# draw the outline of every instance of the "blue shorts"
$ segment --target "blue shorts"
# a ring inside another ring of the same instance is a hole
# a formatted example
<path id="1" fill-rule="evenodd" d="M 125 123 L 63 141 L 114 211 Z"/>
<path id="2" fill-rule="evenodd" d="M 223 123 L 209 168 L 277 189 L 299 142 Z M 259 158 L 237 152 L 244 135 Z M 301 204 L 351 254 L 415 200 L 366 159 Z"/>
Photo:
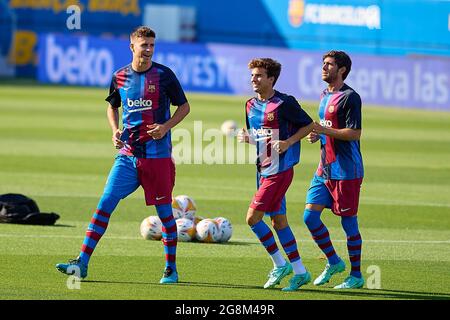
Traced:
<path id="1" fill-rule="evenodd" d="M 307 193 L 306 198 L 306 204 L 314 204 L 323 205 L 327 208 L 331 208 L 333 203 L 333 199 L 331 194 L 325 184 L 325 179 L 319 176 L 314 175 Z"/>
<path id="2" fill-rule="evenodd" d="M 104 190 L 104 194 L 109 193 L 121 199 L 123 199 L 136 190 L 139 186 L 143 186 L 146 203 L 148 205 L 158 205 L 167 204 L 172 202 L 172 192 L 175 182 L 175 166 L 172 158 L 137 158 L 133 156 L 129 156 L 118 154 L 116 158 L 107 180 Z"/>
<path id="3" fill-rule="evenodd" d="M 121 199 L 125 198 L 136 190 L 140 185 L 138 177 L 137 167 L 137 157 L 129 156 L 118 154 L 108 176 L 104 190 L 105 194 L 109 193 Z"/>
<path id="4" fill-rule="evenodd" d="M 326 180 L 319 176 L 315 175 L 311 182 L 311 184 L 306 197 L 306 204 L 314 204 L 323 205 L 327 208 L 330 208 L 333 213 L 339 216 L 353 216 L 357 215 L 359 203 L 360 190 L 362 184 L 363 178 L 359 178 L 344 180 L 333 180 L 335 179 Z"/>
<path id="5" fill-rule="evenodd" d="M 268 216 L 272 217 L 276 215 L 281 215 L 286 214 L 286 200 L 285 196 L 284 196 L 281 202 L 281 206 L 279 210 L 277 211 L 269 212 L 265 212 L 265 215 Z"/>

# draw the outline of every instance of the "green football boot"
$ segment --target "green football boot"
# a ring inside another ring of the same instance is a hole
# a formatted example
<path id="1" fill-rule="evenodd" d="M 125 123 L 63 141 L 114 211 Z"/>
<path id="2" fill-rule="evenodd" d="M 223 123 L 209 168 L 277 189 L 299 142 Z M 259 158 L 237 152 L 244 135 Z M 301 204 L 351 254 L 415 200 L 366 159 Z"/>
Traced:
<path id="1" fill-rule="evenodd" d="M 362 288 L 364 285 L 364 280 L 362 277 L 360 278 L 355 277 L 350 275 L 350 276 L 347 277 L 342 284 L 335 286 L 334 289 L 355 289 Z"/>
<path id="2" fill-rule="evenodd" d="M 346 267 L 345 263 L 342 260 L 336 264 L 331 265 L 327 264 L 324 270 L 321 275 L 318 276 L 314 281 L 314 285 L 319 286 L 324 284 L 328 282 L 334 274 L 343 272 Z"/>
<path id="3" fill-rule="evenodd" d="M 264 288 L 272 288 L 279 284 L 283 278 L 292 273 L 293 269 L 291 265 L 287 260 L 285 264 L 285 265 L 281 267 L 276 267 L 271 270 L 268 275 L 268 281 L 264 284 Z"/>

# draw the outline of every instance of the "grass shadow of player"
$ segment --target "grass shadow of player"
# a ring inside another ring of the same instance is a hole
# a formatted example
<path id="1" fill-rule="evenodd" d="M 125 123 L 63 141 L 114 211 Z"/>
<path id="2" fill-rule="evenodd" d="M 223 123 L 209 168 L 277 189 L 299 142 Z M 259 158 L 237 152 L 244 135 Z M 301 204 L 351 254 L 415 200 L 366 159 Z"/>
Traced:
<path id="1" fill-rule="evenodd" d="M 408 300 L 412 299 L 421 300 L 450 300 L 450 294 L 443 293 L 400 290 L 380 289 L 371 289 L 363 288 L 361 289 L 347 289 L 343 290 L 333 289 L 318 289 L 314 290 L 308 289 L 302 289 L 298 291 L 308 291 L 312 293 L 315 292 L 315 293 L 346 296 L 356 298 L 360 297 L 365 299 L 369 298 L 378 299 L 385 299 Z"/>
<path id="2" fill-rule="evenodd" d="M 236 289 L 262 289 L 262 286 L 246 285 L 217 283 L 198 282 L 190 281 L 180 281 L 175 284 L 170 284 L 170 286 L 187 286 L 210 287 L 225 288 Z M 114 284 L 118 284 L 141 285 L 146 285 L 165 286 L 169 286 L 166 284 L 161 284 L 158 282 L 150 282 L 128 281 L 104 280 L 81 280 L 82 283 L 93 283 Z"/>

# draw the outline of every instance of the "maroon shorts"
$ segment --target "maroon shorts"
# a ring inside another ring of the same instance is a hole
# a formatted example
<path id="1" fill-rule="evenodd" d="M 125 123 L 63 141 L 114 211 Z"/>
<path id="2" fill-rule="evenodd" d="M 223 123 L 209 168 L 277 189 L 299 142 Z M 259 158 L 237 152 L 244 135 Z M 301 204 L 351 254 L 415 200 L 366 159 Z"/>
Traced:
<path id="1" fill-rule="evenodd" d="M 346 180 L 326 180 L 325 185 L 329 191 L 333 200 L 332 204 L 331 209 L 333 213 L 339 216 L 352 216 L 357 215 L 358 210 L 359 202 L 360 191 L 363 179 L 359 177 L 358 179 Z"/>
<path id="2" fill-rule="evenodd" d="M 146 203 L 148 205 L 157 205 L 168 204 L 172 202 L 172 193 L 175 183 L 175 165 L 172 158 L 138 158 L 136 165 L 139 181 L 144 190 Z"/>
<path id="3" fill-rule="evenodd" d="M 259 187 L 252 200 L 250 207 L 256 210 L 261 211 L 268 212 L 272 212 L 280 210 L 283 197 L 284 197 L 292 181 L 294 172 L 293 167 L 283 172 L 266 177 L 261 177 Z"/>

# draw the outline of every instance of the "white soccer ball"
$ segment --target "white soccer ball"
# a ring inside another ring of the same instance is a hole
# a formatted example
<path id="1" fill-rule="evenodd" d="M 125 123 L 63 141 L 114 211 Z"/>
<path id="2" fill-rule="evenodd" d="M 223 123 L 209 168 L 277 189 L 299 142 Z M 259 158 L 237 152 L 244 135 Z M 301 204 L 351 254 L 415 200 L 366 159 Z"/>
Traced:
<path id="1" fill-rule="evenodd" d="M 203 220 L 199 222 L 196 226 L 196 239 L 202 242 L 206 242 L 209 243 L 213 242 L 217 242 L 219 241 L 220 235 L 218 227 L 216 222 L 212 219 L 203 219 Z"/>
<path id="2" fill-rule="evenodd" d="M 213 219 L 217 222 L 220 237 L 219 242 L 228 242 L 232 235 L 232 227 L 231 222 L 227 219 L 223 217 L 217 217 Z"/>
<path id="3" fill-rule="evenodd" d="M 228 120 L 224 122 L 223 123 L 221 126 L 221 130 L 224 135 L 229 136 L 235 136 L 237 131 L 237 123 L 233 120 Z"/>
<path id="4" fill-rule="evenodd" d="M 201 221 L 205 219 L 204 217 L 197 215 L 195 215 L 193 220 L 194 224 L 195 225 L 196 225 Z"/>
<path id="5" fill-rule="evenodd" d="M 195 201 L 190 197 L 186 195 L 179 195 L 172 199 L 172 209 L 173 215 L 175 219 L 184 218 L 191 219 L 189 220 L 194 220 L 195 213 L 197 209 L 197 207 Z"/>
<path id="6" fill-rule="evenodd" d="M 162 237 L 162 223 L 158 216 L 149 216 L 143 220 L 140 226 L 140 232 L 143 238 L 147 240 L 160 240 Z"/>
<path id="7" fill-rule="evenodd" d="M 195 237 L 196 233 L 196 228 L 193 221 L 189 219 L 185 218 L 180 218 L 176 220 L 177 228 L 178 240 L 182 242 L 186 242 L 190 241 Z"/>

